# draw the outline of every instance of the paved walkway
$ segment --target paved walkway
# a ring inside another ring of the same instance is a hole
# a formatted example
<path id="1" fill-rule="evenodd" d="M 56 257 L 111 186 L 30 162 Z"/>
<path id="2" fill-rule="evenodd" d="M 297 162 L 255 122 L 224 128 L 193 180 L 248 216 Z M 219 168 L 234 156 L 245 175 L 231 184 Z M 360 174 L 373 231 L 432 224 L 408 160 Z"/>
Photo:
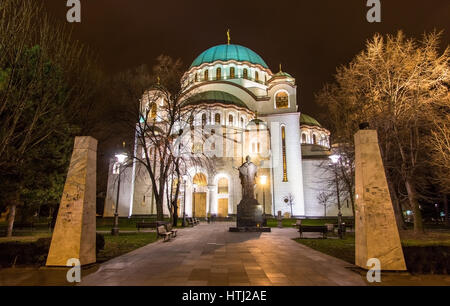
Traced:
<path id="1" fill-rule="evenodd" d="M 83 278 L 81 285 L 147 285 L 202 286 L 253 285 L 257 286 L 284 285 L 300 286 L 327 285 L 366 285 L 360 275 L 346 268 L 352 265 L 343 261 L 316 251 L 291 240 L 299 236 L 294 228 L 273 229 L 272 233 L 230 233 L 227 229 L 235 223 L 218 222 L 213 224 L 201 224 L 193 228 L 178 230 L 178 237 L 168 242 L 159 241 L 109 261 L 102 264 L 97 271 Z"/>

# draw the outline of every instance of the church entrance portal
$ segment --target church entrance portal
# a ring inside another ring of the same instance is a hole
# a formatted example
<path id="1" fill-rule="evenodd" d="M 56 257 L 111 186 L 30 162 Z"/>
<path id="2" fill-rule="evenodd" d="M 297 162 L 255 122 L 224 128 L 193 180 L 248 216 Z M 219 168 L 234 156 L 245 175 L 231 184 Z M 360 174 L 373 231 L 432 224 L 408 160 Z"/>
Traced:
<path id="1" fill-rule="evenodd" d="M 207 217 L 206 216 L 206 197 L 207 193 L 203 192 L 195 192 L 197 193 L 193 193 L 193 195 L 194 217 L 203 218 Z"/>

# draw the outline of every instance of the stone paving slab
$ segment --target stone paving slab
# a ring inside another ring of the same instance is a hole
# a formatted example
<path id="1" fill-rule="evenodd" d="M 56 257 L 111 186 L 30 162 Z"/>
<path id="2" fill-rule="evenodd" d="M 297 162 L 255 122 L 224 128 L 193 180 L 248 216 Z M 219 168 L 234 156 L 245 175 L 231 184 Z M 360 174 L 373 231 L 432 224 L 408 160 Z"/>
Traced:
<path id="1" fill-rule="evenodd" d="M 203 223 L 195 227 L 179 230 L 176 238 L 166 242 L 159 241 L 101 264 L 97 271 L 83 278 L 81 285 L 124 285 L 195 286 L 280 286 L 351 285 L 362 286 L 366 284 L 360 275 L 348 269 L 351 265 L 341 260 L 313 250 L 292 240 L 298 237 L 298 232 L 293 228 L 273 228 L 271 233 L 231 233 L 227 230 L 235 223 L 218 222 L 211 224 Z"/>

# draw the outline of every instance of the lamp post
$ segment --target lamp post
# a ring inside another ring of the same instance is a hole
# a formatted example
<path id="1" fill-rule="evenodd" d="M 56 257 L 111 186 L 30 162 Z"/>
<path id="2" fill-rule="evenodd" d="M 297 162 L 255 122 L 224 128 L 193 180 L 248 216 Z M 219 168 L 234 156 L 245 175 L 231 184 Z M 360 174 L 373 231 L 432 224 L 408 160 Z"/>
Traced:
<path id="1" fill-rule="evenodd" d="M 119 234 L 119 209 L 118 211 L 119 205 L 120 187 L 121 171 L 122 165 L 125 160 L 128 156 L 123 152 L 116 154 L 115 156 L 119 165 L 118 166 L 118 179 L 117 194 L 115 211 L 114 218 L 114 222 L 113 227 L 110 234 L 115 235 L 115 236 Z"/>
<path id="2" fill-rule="evenodd" d="M 196 198 L 195 200 L 196 192 L 197 184 L 194 183 L 193 186 L 194 191 L 193 194 L 193 204 L 192 217 L 195 218 L 195 210 Z"/>
<path id="3" fill-rule="evenodd" d="M 265 198 L 265 187 L 267 183 L 267 176 L 263 175 L 261 176 L 260 177 L 260 185 L 262 186 L 263 192 L 263 226 L 266 226 L 266 215 Z"/>
<path id="4" fill-rule="evenodd" d="M 334 168 L 336 184 L 337 200 L 338 204 L 338 235 L 341 240 L 343 238 L 342 229 L 342 216 L 340 198 L 340 193 L 338 175 L 337 168 L 337 164 L 340 160 L 340 156 L 336 154 L 335 155 L 331 155 L 330 158 L 334 166 Z"/>
<path id="5" fill-rule="evenodd" d="M 186 225 L 186 188 L 187 176 L 183 176 L 184 189 L 183 202 L 183 213 L 182 226 L 185 227 Z"/>

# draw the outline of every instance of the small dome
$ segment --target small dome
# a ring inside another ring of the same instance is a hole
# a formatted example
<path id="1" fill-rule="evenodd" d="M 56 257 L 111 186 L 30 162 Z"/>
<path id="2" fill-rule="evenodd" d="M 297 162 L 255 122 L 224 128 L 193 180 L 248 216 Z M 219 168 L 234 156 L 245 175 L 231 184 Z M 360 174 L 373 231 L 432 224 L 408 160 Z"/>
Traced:
<path id="1" fill-rule="evenodd" d="M 310 116 L 305 114 L 301 114 L 300 119 L 300 125 L 316 126 L 321 127 L 322 127 L 320 123 L 317 120 Z"/>
<path id="2" fill-rule="evenodd" d="M 216 61 L 228 61 L 233 60 L 241 62 L 248 62 L 254 64 L 260 65 L 263 67 L 268 69 L 268 66 L 262 58 L 256 53 L 248 48 L 239 45 L 229 44 L 225 44 L 221 45 L 215 46 L 205 51 L 198 56 L 193 62 L 190 68 L 202 65 L 204 63 L 212 63 Z"/>
<path id="3" fill-rule="evenodd" d="M 205 91 L 207 92 L 202 92 L 192 96 L 187 99 L 183 104 L 183 106 L 196 105 L 204 103 L 209 104 L 219 103 L 229 105 L 234 105 L 239 107 L 248 109 L 247 105 L 237 97 L 228 93 L 220 91 Z"/>

